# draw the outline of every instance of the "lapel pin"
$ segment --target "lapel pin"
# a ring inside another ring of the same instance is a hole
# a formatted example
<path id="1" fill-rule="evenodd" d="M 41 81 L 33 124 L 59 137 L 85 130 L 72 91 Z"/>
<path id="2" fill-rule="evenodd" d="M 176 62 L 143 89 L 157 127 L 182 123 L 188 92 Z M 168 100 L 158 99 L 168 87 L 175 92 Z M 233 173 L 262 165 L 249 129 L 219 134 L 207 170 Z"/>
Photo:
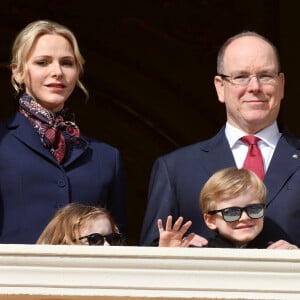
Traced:
<path id="1" fill-rule="evenodd" d="M 299 155 L 298 157 L 298 154 L 294 154 L 291 156 L 295 159 L 298 159 Z"/>

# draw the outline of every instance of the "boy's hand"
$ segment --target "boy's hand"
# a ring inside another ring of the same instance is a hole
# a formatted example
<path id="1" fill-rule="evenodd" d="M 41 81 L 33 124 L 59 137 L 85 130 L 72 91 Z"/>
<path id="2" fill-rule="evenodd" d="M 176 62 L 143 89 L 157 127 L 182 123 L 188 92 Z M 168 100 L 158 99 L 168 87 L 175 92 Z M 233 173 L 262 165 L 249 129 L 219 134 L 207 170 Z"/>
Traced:
<path id="1" fill-rule="evenodd" d="M 159 243 L 159 247 L 188 247 L 193 239 L 195 235 L 194 233 L 190 233 L 189 235 L 184 238 L 183 237 L 186 232 L 190 227 L 192 223 L 192 221 L 188 221 L 182 225 L 183 219 L 183 217 L 179 217 L 176 221 L 172 227 L 172 216 L 168 216 L 166 224 L 166 228 L 164 230 L 163 224 L 161 219 L 158 219 L 157 224 L 160 236 Z"/>

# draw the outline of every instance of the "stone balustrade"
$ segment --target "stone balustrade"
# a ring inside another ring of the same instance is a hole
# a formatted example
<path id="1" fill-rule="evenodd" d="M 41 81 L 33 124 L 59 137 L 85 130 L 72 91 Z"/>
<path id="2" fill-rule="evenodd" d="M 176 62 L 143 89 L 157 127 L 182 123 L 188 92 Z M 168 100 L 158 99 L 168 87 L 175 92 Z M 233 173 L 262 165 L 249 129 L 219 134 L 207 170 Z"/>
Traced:
<path id="1" fill-rule="evenodd" d="M 100 247 L 78 246 L 30 245 L 0 245 L 0 299 L 17 300 L 54 300 L 68 299 L 77 300 L 86 299 L 90 300 L 99 299 L 130 299 L 134 300 L 147 299 L 269 299 L 275 300 L 294 299 L 300 300 L 300 251 L 296 250 L 219 249 L 197 248 L 168 248 L 146 247 Z"/>

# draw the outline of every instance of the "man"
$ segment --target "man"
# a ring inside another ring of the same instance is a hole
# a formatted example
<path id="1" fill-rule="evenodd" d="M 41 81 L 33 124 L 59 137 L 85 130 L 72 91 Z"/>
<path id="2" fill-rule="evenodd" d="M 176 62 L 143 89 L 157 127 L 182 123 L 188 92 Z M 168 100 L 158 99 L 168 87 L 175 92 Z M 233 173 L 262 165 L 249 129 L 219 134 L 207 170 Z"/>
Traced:
<path id="1" fill-rule="evenodd" d="M 206 239 L 214 236 L 213 232 L 205 225 L 199 205 L 199 195 L 203 186 L 210 176 L 218 170 L 232 166 L 242 168 L 248 149 L 248 145 L 240 139 L 246 135 L 254 135 L 259 138 L 258 145 L 263 156 L 264 182 L 268 191 L 266 202 L 266 211 L 264 229 L 260 237 L 258 246 L 263 248 L 274 241 L 283 239 L 295 245 L 300 246 L 300 177 L 300 142 L 284 130 L 278 127 L 276 120 L 278 116 L 281 102 L 284 96 L 284 74 L 280 72 L 280 64 L 277 50 L 273 44 L 264 37 L 254 32 L 243 32 L 227 40 L 221 48 L 218 55 L 217 68 L 218 75 L 215 76 L 214 81 L 219 101 L 225 104 L 227 117 L 227 122 L 217 135 L 210 139 L 190 146 L 184 147 L 157 159 L 153 167 L 150 183 L 148 203 L 141 235 L 141 245 L 155 245 L 159 235 L 157 228 L 157 220 L 161 218 L 164 222 L 170 214 L 174 220 L 181 216 L 186 220 L 193 220 L 189 232 L 196 232 L 196 236 L 189 245 L 201 246 L 207 243 Z"/>

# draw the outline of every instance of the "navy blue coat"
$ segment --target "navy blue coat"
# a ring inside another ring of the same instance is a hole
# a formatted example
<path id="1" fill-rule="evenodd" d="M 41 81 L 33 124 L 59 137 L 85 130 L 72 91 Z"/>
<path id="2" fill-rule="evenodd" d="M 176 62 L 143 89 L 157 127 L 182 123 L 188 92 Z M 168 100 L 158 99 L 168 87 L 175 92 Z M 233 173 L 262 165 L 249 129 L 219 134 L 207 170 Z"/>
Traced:
<path id="1" fill-rule="evenodd" d="M 58 208 L 62 207 L 71 202 L 75 202 L 106 207 L 110 210 L 121 230 L 125 231 L 125 202 L 123 170 L 122 164 L 118 150 L 104 143 L 83 136 L 81 148 L 74 148 L 63 164 L 59 165 L 49 151 L 44 148 L 38 135 L 26 117 L 17 112 L 12 118 L 0 124 L 0 243 L 35 243 L 42 231 Z"/>
<path id="2" fill-rule="evenodd" d="M 151 245 L 158 238 L 157 219 L 162 218 L 164 223 L 168 215 L 172 215 L 175 220 L 181 215 L 186 221 L 191 219 L 193 223 L 189 231 L 208 238 L 214 237 L 214 232 L 210 231 L 204 222 L 199 203 L 199 197 L 201 189 L 210 176 L 221 169 L 236 165 L 229 145 L 223 127 L 217 135 L 210 139 L 190 146 L 184 147 L 157 159 L 154 164 L 150 180 L 148 202 L 140 241 L 141 245 Z M 300 141 L 284 131 L 275 150 L 264 180 L 268 191 L 266 202 L 266 213 L 263 232 L 260 236 L 259 247 L 265 248 L 268 242 L 284 239 L 300 247 Z"/>

